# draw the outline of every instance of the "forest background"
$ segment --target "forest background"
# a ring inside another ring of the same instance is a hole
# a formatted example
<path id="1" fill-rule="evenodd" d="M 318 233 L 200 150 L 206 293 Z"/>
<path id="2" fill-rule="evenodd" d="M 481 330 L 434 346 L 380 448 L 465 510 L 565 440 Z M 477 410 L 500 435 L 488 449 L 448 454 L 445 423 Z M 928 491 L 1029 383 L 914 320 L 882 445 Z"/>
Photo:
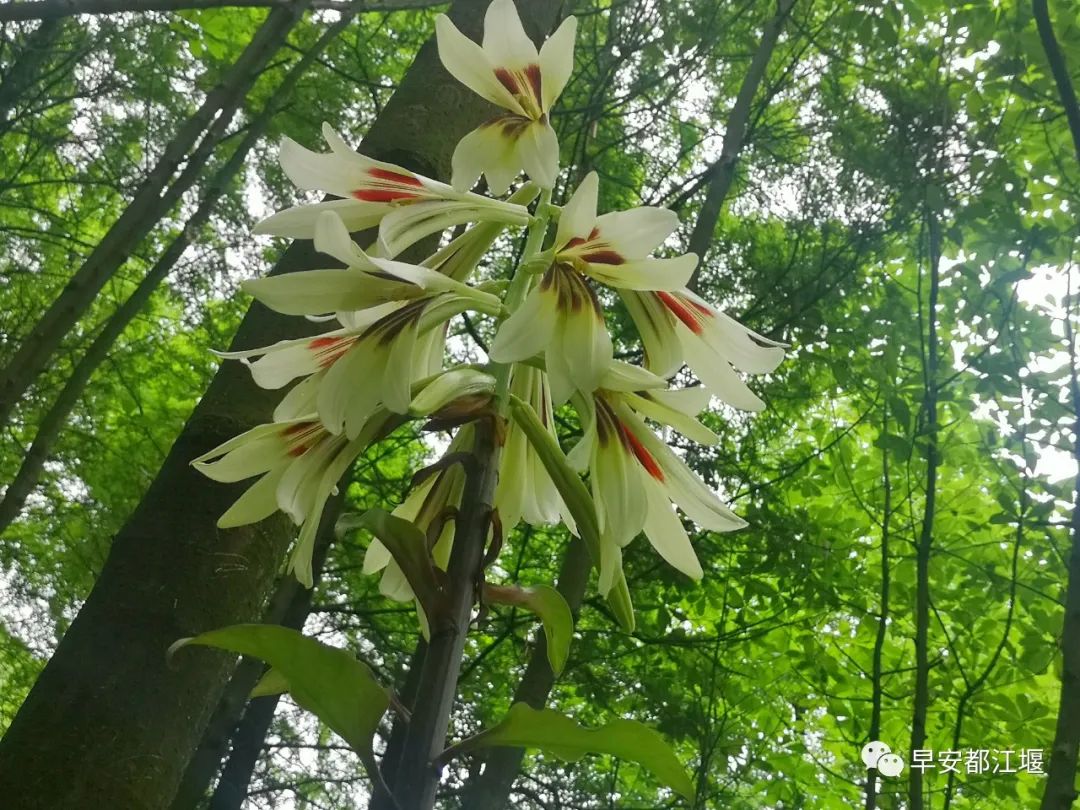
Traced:
<path id="1" fill-rule="evenodd" d="M 563 5 L 522 0 L 542 28 L 569 12 L 580 18 L 575 74 L 552 118 L 572 179 L 599 172 L 602 211 L 644 204 L 673 207 L 683 224 L 669 247 L 704 256 L 696 288 L 751 328 L 792 345 L 787 362 L 755 388 L 768 406 L 753 417 L 720 407 L 706 416 L 722 445 L 687 449 L 687 460 L 751 525 L 736 534 L 695 536 L 706 578 L 694 584 L 636 544 L 625 558 L 638 627 L 624 633 L 592 592 L 582 600 L 570 659 L 547 702 L 591 726 L 629 715 L 659 728 L 692 771 L 698 808 L 975 808 L 1071 806 L 1080 731 L 1080 539 L 1075 458 L 1080 414 L 1073 335 L 1080 198 L 1080 109 L 1068 78 L 1080 72 L 1080 7 L 1074 2 L 900 0 L 883 4 L 813 0 L 574 0 Z M 365 537 L 322 532 L 320 581 L 309 595 L 276 571 L 291 530 L 284 522 L 257 530 L 266 557 L 231 587 L 211 586 L 193 559 L 216 540 L 193 515 L 229 501 L 168 456 L 188 458 L 267 408 L 239 376 L 211 380 L 250 303 L 237 284 L 304 250 L 249 233 L 253 221 L 298 199 L 275 159 L 282 135 L 318 150 L 323 120 L 381 155 L 418 160 L 432 137 L 426 168 L 437 176 L 454 141 L 423 122 L 376 125 L 399 85 L 417 110 L 435 104 L 433 88 L 401 84 L 446 5 L 420 0 L 277 2 L 43 0 L 0 5 L 0 524 L 0 731 L 24 708 L 35 729 L 0 743 L 0 785 L 45 785 L 49 745 L 110 759 L 139 751 L 140 740 L 113 734 L 85 696 L 129 683 L 134 672 L 165 673 L 164 646 L 192 629 L 156 606 L 172 588 L 207 606 L 199 620 L 269 617 L 356 652 L 405 693 L 417 630 L 411 608 L 387 600 L 361 568 Z M 248 663 L 232 674 L 218 659 L 163 694 L 130 693 L 150 736 L 174 717 L 194 715 L 135 807 L 363 808 L 371 787 L 344 743 L 283 698 L 243 699 L 259 671 Z M 479 796 L 499 796 L 524 809 L 683 806 L 633 765 L 601 756 L 570 763 L 532 754 L 480 771 L 481 757 L 466 757 L 451 770 L 440 794 L 444 807 L 481 807 Z M 542 664 L 531 616 L 493 610 L 470 637 L 454 727 L 460 735 L 492 723 Z M 397 504 L 432 444 L 417 431 L 388 443 L 351 471 L 339 510 Z M 571 568 L 565 534 L 524 528 L 508 539 L 498 565 L 516 581 L 551 582 Z M 869 783 L 858 752 L 868 740 L 884 740 L 909 760 L 902 777 Z M 147 614 L 116 657 L 100 639 L 114 606 Z M 958 772 L 910 769 L 912 749 L 965 752 Z M 618 355 L 634 361 L 632 325 L 613 300 L 610 315 Z M 263 317 L 250 333 L 281 339 L 297 327 Z M 487 327 L 459 317 L 452 329 L 489 341 Z M 458 0 L 453 9 L 466 17 L 487 4 Z M 987 767 L 967 767 L 969 752 L 987 751 Z M 36 680 L 55 651 L 54 678 Z M 1015 772 L 992 769 L 1010 751 Z M 83 629 L 64 635 L 84 605 Z"/>

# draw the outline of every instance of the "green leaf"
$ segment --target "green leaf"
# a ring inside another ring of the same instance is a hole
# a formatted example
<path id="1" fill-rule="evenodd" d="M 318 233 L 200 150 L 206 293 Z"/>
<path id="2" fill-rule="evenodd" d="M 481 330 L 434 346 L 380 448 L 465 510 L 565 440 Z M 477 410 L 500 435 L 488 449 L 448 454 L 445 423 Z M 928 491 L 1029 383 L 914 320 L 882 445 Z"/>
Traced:
<path id="1" fill-rule="evenodd" d="M 339 534 L 356 529 L 366 529 L 379 539 L 389 551 L 401 569 L 428 618 L 436 616 L 443 593 L 443 589 L 433 563 L 425 535 L 411 522 L 393 515 L 380 508 L 373 508 L 361 515 L 345 515 L 337 522 L 336 530 Z"/>
<path id="2" fill-rule="evenodd" d="M 446 750 L 440 759 L 469 750 L 499 746 L 536 748 L 567 761 L 576 761 L 590 753 L 607 754 L 637 763 L 651 772 L 658 780 L 689 800 L 693 800 L 694 792 L 692 780 L 673 750 L 657 731 L 637 721 L 621 718 L 596 729 L 586 729 L 568 717 L 549 709 L 536 710 L 524 703 L 516 703 L 499 724 Z"/>
<path id="3" fill-rule="evenodd" d="M 347 742 L 368 766 L 374 763 L 372 747 L 374 733 L 390 702 L 389 693 L 375 679 L 370 669 L 347 651 L 328 646 L 291 629 L 274 625 L 240 624 L 179 640 L 170 647 L 170 656 L 182 647 L 193 644 L 219 648 L 265 661 L 287 684 L 289 692 L 298 705 L 314 714 Z M 268 679 L 264 676 L 261 685 Z"/>
<path id="4" fill-rule="evenodd" d="M 280 671 L 271 667 L 263 675 L 253 688 L 250 693 L 249 697 L 253 698 L 280 694 L 289 690 L 289 686 L 288 681 Z"/>
<path id="5" fill-rule="evenodd" d="M 554 674 L 560 675 L 568 658 L 574 627 L 573 615 L 569 606 L 561 594 L 553 587 L 546 585 L 523 587 L 485 584 L 484 596 L 489 602 L 520 606 L 536 614 L 541 620 L 545 636 L 548 661 Z"/>
<path id="6" fill-rule="evenodd" d="M 883 450 L 894 453 L 899 457 L 905 459 L 910 457 L 912 448 L 910 442 L 902 436 L 886 433 L 882 433 L 874 440 L 873 445 Z"/>

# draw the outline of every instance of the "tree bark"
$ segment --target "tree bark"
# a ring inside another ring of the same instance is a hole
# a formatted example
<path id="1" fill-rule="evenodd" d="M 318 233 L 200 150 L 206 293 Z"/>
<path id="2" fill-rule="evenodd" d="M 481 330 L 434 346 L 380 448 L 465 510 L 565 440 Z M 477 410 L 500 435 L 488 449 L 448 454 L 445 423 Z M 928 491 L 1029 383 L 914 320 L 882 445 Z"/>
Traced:
<path id="1" fill-rule="evenodd" d="M 883 688 L 883 670 L 882 661 L 889 620 L 891 582 L 889 548 L 892 505 L 892 489 L 889 465 L 889 450 L 882 447 L 883 508 L 881 530 L 881 575 L 879 616 L 872 658 L 872 708 L 868 742 L 880 740 Z M 876 768 L 870 767 L 867 773 L 864 810 L 877 810 L 877 784 L 878 772 Z M 883 418 L 882 434 L 888 434 L 888 411 Z"/>
<path id="2" fill-rule="evenodd" d="M 247 796 L 250 781 L 259 758 L 281 695 L 273 695 L 250 699 L 232 736 L 231 752 L 209 803 L 209 810 L 239 810 Z M 311 609 L 313 591 L 305 588 L 292 577 L 282 580 L 280 588 L 292 594 L 283 612 L 270 620 L 296 630 L 302 630 Z M 313 556 L 313 573 L 317 584 L 321 576 L 328 551 L 334 540 L 336 520 L 344 500 L 345 486 L 342 486 L 324 515 Z M 242 695 L 245 700 L 258 679 L 267 668 L 259 662 L 249 659 L 244 662 L 254 664 L 254 676 L 249 683 L 237 683 L 237 688 L 245 687 Z M 171 810 L 191 810 L 195 803 L 182 805 L 175 801 Z M 210 776 L 217 770 L 218 759 Z M 203 796 L 201 791 L 195 798 Z"/>
<path id="3" fill-rule="evenodd" d="M 256 388 L 242 364 L 226 363 L 217 374 L 174 445 L 142 502 L 117 536 L 96 585 L 0 743 L 0 793 L 11 810 L 98 807 L 154 810 L 168 805 L 233 668 L 223 655 L 193 650 L 176 668 L 167 667 L 163 653 L 175 639 L 237 622 L 256 620 L 295 529 L 280 515 L 253 526 L 219 531 L 215 521 L 244 488 L 213 482 L 191 469 L 189 460 L 239 433 L 269 419 L 280 394 Z M 403 81 L 363 141 L 364 152 L 447 181 L 453 149 L 462 135 L 493 115 L 495 109 L 448 75 L 440 65 L 433 41 L 424 45 Z M 231 348 L 250 348 L 313 332 L 308 321 L 279 315 L 256 304 L 248 311 Z M 309 242 L 297 242 L 284 254 L 273 272 L 299 271 L 321 266 Z M 457 0 L 450 12 L 460 28 L 474 35 L 479 31 L 487 0 Z M 537 1 L 526 9 L 554 16 L 554 5 Z"/>
<path id="4" fill-rule="evenodd" d="M 519 774 L 525 751 L 521 748 L 501 747 L 491 749 L 485 757 L 484 770 L 465 788 L 466 806 L 472 810 L 501 810 L 507 806 L 512 785 Z M 557 587 L 571 609 L 576 619 L 587 589 L 592 563 L 583 541 L 574 536 L 568 546 L 559 572 Z M 545 706 L 556 678 L 548 662 L 545 636 L 538 634 L 538 639 L 521 680 L 514 694 L 513 703 L 524 702 L 538 710 Z"/>
<path id="5" fill-rule="evenodd" d="M 198 748 L 188 764 L 170 810 L 192 810 L 205 795 L 213 779 L 219 770 L 232 738 L 235 753 L 237 738 L 249 739 L 253 732 L 247 719 L 250 692 L 267 668 L 258 659 L 244 658 L 237 667 L 208 724 Z M 276 624 L 301 630 L 310 611 L 313 591 L 306 589 L 290 574 L 281 578 L 262 619 L 263 623 Z M 315 582 L 319 582 L 329 549 L 334 540 L 336 523 L 343 504 L 346 486 L 342 485 L 326 506 L 314 547 L 312 565 Z M 240 783 L 238 766 L 234 766 L 229 779 L 234 783 Z M 241 798 L 246 794 L 249 774 Z"/>
<path id="6" fill-rule="evenodd" d="M 284 43 L 290 31 L 301 18 L 309 0 L 300 0 L 294 5 L 273 10 L 247 47 L 222 80 L 206 97 L 196 112 L 185 121 L 141 184 L 126 208 L 68 282 L 57 298 L 24 338 L 0 374 L 0 426 L 7 424 L 17 403 L 44 370 L 65 337 L 92 305 L 99 291 L 186 190 L 194 184 L 202 168 L 202 163 L 224 134 L 233 116 L 269 61 Z M 177 168 L 186 158 L 188 163 L 180 177 L 169 187 L 169 182 Z M 188 154 L 209 125 L 211 129 L 193 154 Z"/>
<path id="7" fill-rule="evenodd" d="M 283 100 L 289 96 L 297 82 L 324 49 L 351 21 L 352 15 L 346 15 L 328 29 L 305 55 L 292 67 L 275 92 L 274 98 L 249 125 L 241 142 L 209 181 L 202 200 L 180 233 L 168 247 L 129 297 L 110 318 L 94 340 L 38 426 L 37 433 L 14 478 L 0 499 L 0 535 L 16 517 L 36 484 L 54 443 L 92 376 L 111 351 L 113 345 L 134 318 L 142 309 L 208 220 L 218 200 L 243 166 L 248 153 L 263 135 Z M 192 160 L 188 168 L 197 173 L 200 161 Z"/>
<path id="8" fill-rule="evenodd" d="M 1032 0 L 1032 9 L 1040 39 L 1065 112 L 1077 158 L 1080 162 L 1080 107 L 1065 60 L 1055 35 L 1049 14 L 1047 0 Z"/>
<path id="9" fill-rule="evenodd" d="M 722 207 L 733 182 L 738 158 L 744 146 L 754 98 L 763 79 L 785 21 L 792 9 L 795 0 L 778 0 L 776 13 L 764 26 L 761 40 L 741 85 L 726 124 L 720 158 L 709 167 L 706 195 L 688 243 L 688 252 L 698 254 L 699 262 L 688 285 L 691 289 L 695 289 L 719 220 Z"/>
<path id="10" fill-rule="evenodd" d="M 1065 596 L 1065 612 L 1061 637 L 1062 659 L 1062 680 L 1055 734 L 1047 770 L 1047 778 L 1039 810 L 1069 810 L 1078 796 L 1075 785 L 1080 747 L 1080 466 L 1079 466 L 1074 488 L 1074 504 L 1070 522 L 1071 545 L 1068 563 Z M 1073 458 L 1080 465 L 1080 381 L 1078 377 L 1078 360 L 1073 322 L 1074 313 L 1071 302 L 1064 321 L 1070 359 L 1070 394 L 1074 417 Z M 1075 296 L 1070 288 L 1067 300 L 1072 302 Z"/>
<path id="11" fill-rule="evenodd" d="M 926 438 L 926 488 L 920 534 L 916 547 L 915 666 L 915 688 L 910 751 L 922 749 L 926 740 L 926 724 L 929 699 L 929 658 L 928 635 L 930 616 L 929 567 L 932 553 L 933 527 L 936 505 L 936 487 L 938 460 L 937 370 L 938 366 L 938 345 L 936 309 L 938 300 L 940 253 L 940 227 L 935 213 L 929 212 L 928 219 L 929 258 L 928 334 L 924 360 L 924 431 Z M 909 778 L 909 810 L 923 810 L 923 771 L 912 767 Z"/>
<path id="12" fill-rule="evenodd" d="M 223 8 L 282 8 L 295 4 L 296 0 L 25 0 L 21 2 L 9 2 L 0 7 L 0 23 L 37 19 L 50 20 L 75 15 L 104 15 L 128 12 L 144 13 L 158 11 L 167 12 Z M 370 0 L 357 9 L 351 9 L 351 4 L 346 0 L 313 0 L 309 7 L 319 10 L 333 10 L 350 13 L 369 12 L 390 12 L 400 10 L 417 9 L 446 4 L 446 0 Z"/>

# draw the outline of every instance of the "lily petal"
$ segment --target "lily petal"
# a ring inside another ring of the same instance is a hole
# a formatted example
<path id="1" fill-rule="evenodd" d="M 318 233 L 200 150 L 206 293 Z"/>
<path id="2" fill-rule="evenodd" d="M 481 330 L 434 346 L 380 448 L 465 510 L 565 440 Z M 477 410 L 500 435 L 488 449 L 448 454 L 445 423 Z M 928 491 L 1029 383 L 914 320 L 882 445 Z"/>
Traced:
<path id="1" fill-rule="evenodd" d="M 557 136 L 554 130 L 545 119 L 528 125 L 521 133 L 516 142 L 515 146 L 525 172 L 531 179 L 543 188 L 552 188 L 558 175 L 559 159 L 559 148 Z"/>
<path id="2" fill-rule="evenodd" d="M 499 67 L 515 69 L 538 62 L 538 54 L 535 46 L 524 30 L 516 7 L 513 0 L 493 0 L 488 7 L 485 16 L 483 42 L 482 49 L 488 56 L 492 64 Z"/>
<path id="3" fill-rule="evenodd" d="M 596 171 L 590 171 L 561 210 L 556 234 L 555 245 L 560 248 L 575 238 L 586 239 L 594 227 L 597 219 L 596 215 L 598 200 L 599 179 Z"/>
<path id="4" fill-rule="evenodd" d="M 663 559 L 678 570 L 695 580 L 700 580 L 703 576 L 702 568 L 689 538 L 681 522 L 673 509 L 667 496 L 661 486 L 650 483 L 644 487 L 648 510 L 644 531 L 650 542 Z"/>
<path id="5" fill-rule="evenodd" d="M 597 217 L 595 225 L 599 233 L 598 238 L 608 242 L 621 255 L 627 259 L 638 259 L 646 257 L 661 244 L 677 229 L 679 222 L 677 214 L 670 209 L 648 206 L 643 206 L 624 211 L 608 213 Z"/>
<path id="6" fill-rule="evenodd" d="M 463 192 L 473 187 L 482 174 L 486 176 L 489 189 L 494 196 L 502 196 L 508 191 L 511 184 L 521 171 L 521 166 L 515 155 L 514 141 L 504 136 L 500 120 L 496 119 L 480 126 L 462 138 L 455 149 L 452 158 L 452 184 L 455 190 Z"/>
<path id="7" fill-rule="evenodd" d="M 508 89 L 501 84 L 495 74 L 495 67 L 482 47 L 461 33 L 445 14 L 436 18 L 436 31 L 439 55 L 444 66 L 450 74 L 479 95 L 492 103 L 521 115 L 526 113 Z"/>
<path id="8" fill-rule="evenodd" d="M 539 63 L 542 80 L 542 107 L 544 112 L 548 112 L 563 90 L 572 73 L 574 60 L 574 46 L 578 21 L 571 15 L 564 20 L 554 34 L 545 41 L 539 52 Z"/>
<path id="9" fill-rule="evenodd" d="M 666 378 L 672 376 L 683 364 L 682 344 L 675 330 L 674 319 L 656 296 L 649 293 L 620 290 L 619 293 L 634 323 L 641 338 L 645 352 L 645 366 L 658 375 Z"/>
<path id="10" fill-rule="evenodd" d="M 275 492 L 281 477 L 285 471 L 285 466 L 283 465 L 264 475 L 244 492 L 218 520 L 216 525 L 220 528 L 233 528 L 258 522 L 267 518 L 278 510 Z"/>
<path id="11" fill-rule="evenodd" d="M 550 344 L 557 325 L 557 302 L 552 294 L 540 287 L 531 291 L 526 299 L 518 309 L 500 325 L 490 352 L 492 359 L 501 363 L 527 359 L 539 353 Z"/>
<path id="12" fill-rule="evenodd" d="M 588 262 L 583 268 L 593 278 L 611 287 L 640 291 L 661 291 L 678 290 L 686 286 L 697 264 L 697 256 L 693 254 L 687 254 L 678 257 L 664 259 L 646 258 L 611 264 Z"/>
<path id="13" fill-rule="evenodd" d="M 257 223 L 253 229 L 254 234 L 267 234 L 296 239 L 312 239 L 320 216 L 327 211 L 335 212 L 340 218 L 349 232 L 355 232 L 376 226 L 386 213 L 387 208 L 385 204 L 364 202 L 351 199 L 336 199 L 313 204 L 294 207 L 276 213 Z"/>

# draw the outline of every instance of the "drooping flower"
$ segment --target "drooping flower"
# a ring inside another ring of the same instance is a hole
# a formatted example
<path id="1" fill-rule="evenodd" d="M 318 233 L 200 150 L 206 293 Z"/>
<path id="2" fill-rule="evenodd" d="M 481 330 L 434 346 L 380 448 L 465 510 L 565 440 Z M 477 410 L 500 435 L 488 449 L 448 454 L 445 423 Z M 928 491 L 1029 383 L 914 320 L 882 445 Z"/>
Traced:
<path id="1" fill-rule="evenodd" d="M 435 566 L 443 570 L 447 567 L 452 547 L 457 509 L 460 505 L 465 483 L 465 473 L 461 464 L 452 463 L 445 466 L 430 475 L 410 492 L 406 499 L 391 513 L 395 516 L 409 521 L 426 536 Z M 380 582 L 380 593 L 397 601 L 409 601 L 416 598 L 406 576 L 385 545 L 374 536 L 365 554 L 363 569 L 364 574 L 383 572 Z M 460 429 L 448 447 L 446 454 L 466 452 L 471 448 L 474 431 L 470 424 Z M 421 606 L 417 602 L 417 609 L 423 623 Z"/>
<path id="2" fill-rule="evenodd" d="M 469 309 L 493 315 L 501 305 L 497 298 L 428 268 L 367 256 L 349 238 L 338 216 L 324 212 L 317 221 L 315 232 L 316 248 L 349 265 L 344 269 L 307 271 L 248 282 L 244 287 L 267 306 L 287 314 L 315 316 L 333 312 L 343 327 L 311 338 L 285 340 L 268 347 L 220 354 L 249 363 L 255 383 L 267 389 L 277 389 L 300 377 L 307 377 L 279 405 L 278 417 L 314 409 L 329 432 L 354 438 L 379 405 L 401 415 L 409 411 L 412 384 L 441 366 L 443 329 L 448 319 Z"/>
<path id="3" fill-rule="evenodd" d="M 207 477 L 220 482 L 236 482 L 256 476 L 260 476 L 219 519 L 217 525 L 222 528 L 231 528 L 261 521 L 278 510 L 284 511 L 301 530 L 290 564 L 298 580 L 310 588 L 313 584 L 312 555 L 316 531 L 326 502 L 349 466 L 370 442 L 382 420 L 373 420 L 351 441 L 342 436 L 329 433 L 313 414 L 302 418 L 260 425 L 228 441 L 193 460 L 192 464 Z"/>
<path id="4" fill-rule="evenodd" d="M 463 35 L 444 14 L 436 18 L 436 28 L 440 58 L 448 71 L 477 94 L 506 111 L 477 128 L 460 141 L 452 158 L 453 186 L 460 191 L 470 188 L 483 173 L 493 194 L 502 196 L 523 168 L 530 178 L 545 188 L 553 187 L 558 172 L 559 150 L 557 137 L 549 121 L 550 110 L 565 86 L 572 71 L 576 18 L 568 17 L 538 51 L 525 32 L 513 0 L 494 0 L 486 12 L 482 47 Z"/>
<path id="5" fill-rule="evenodd" d="M 432 373 L 437 358 L 441 362 L 441 329 L 449 319 L 476 306 L 475 299 L 449 293 L 400 305 L 391 304 L 392 311 L 371 322 L 332 331 L 316 337 L 282 341 L 269 347 L 222 354 L 248 361 L 256 383 L 265 388 L 280 388 L 299 377 L 319 377 L 315 383 L 302 382 L 290 394 L 313 401 L 320 421 L 332 433 L 354 438 L 375 410 L 382 405 L 394 414 L 408 413 L 413 383 Z"/>
<path id="6" fill-rule="evenodd" d="M 620 293 L 643 341 L 647 368 L 662 376 L 671 376 L 685 361 L 713 395 L 734 407 L 750 411 L 760 411 L 765 405 L 748 387 L 736 372 L 769 373 L 783 360 L 784 344 L 769 339 L 743 326 L 685 288 L 668 291 L 644 292 L 625 290 Z"/>
<path id="7" fill-rule="evenodd" d="M 522 306 L 501 325 L 490 354 L 499 362 L 521 361 L 543 351 L 556 405 L 565 401 L 575 389 L 588 394 L 596 388 L 612 360 L 612 347 L 600 303 L 586 275 L 615 288 L 629 290 L 676 290 L 686 284 L 698 260 L 693 253 L 670 259 L 650 258 L 649 254 L 674 231 L 678 224 L 676 214 L 663 208 L 645 207 L 597 216 L 598 177 L 590 172 L 562 210 L 554 244 L 546 254 L 551 256 L 551 264 Z"/>
<path id="8" fill-rule="evenodd" d="M 608 376 L 604 381 L 616 388 L 601 388 L 589 395 L 578 394 L 574 401 L 586 431 L 567 458 L 576 468 L 589 470 L 602 544 L 601 591 L 610 587 L 621 558 L 621 549 L 642 531 L 668 564 L 697 580 L 703 573 L 687 534 L 672 507 L 672 502 L 702 528 L 722 532 L 740 529 L 747 524 L 723 504 L 718 497 L 645 423 L 645 416 L 705 443 L 714 444 L 718 439 L 693 417 L 707 404 L 709 396 L 706 391 L 648 389 L 635 392 L 616 390 L 624 385 Z"/>
<path id="9" fill-rule="evenodd" d="M 518 225 L 527 223 L 530 216 L 523 206 L 464 192 L 392 164 L 374 160 L 352 150 L 328 124 L 323 125 L 323 134 L 331 149 L 330 153 L 314 153 L 286 137 L 281 145 L 280 160 L 285 173 L 301 189 L 322 191 L 339 198 L 308 205 L 301 205 L 276 213 L 257 224 L 254 232 L 293 238 L 312 238 L 319 216 L 327 210 L 337 214 L 351 233 L 379 225 L 379 252 L 392 257 L 425 236 L 468 222 L 487 221 Z"/>
<path id="10" fill-rule="evenodd" d="M 504 530 L 510 532 L 522 519 L 535 526 L 556 524 L 561 521 L 574 532 L 574 522 L 546 468 L 524 433 L 515 423 L 511 422 L 501 456 L 495 500 Z M 546 374 L 540 370 L 520 364 L 513 368 L 509 392 L 530 405 L 545 428 L 556 438 L 551 398 Z"/>

